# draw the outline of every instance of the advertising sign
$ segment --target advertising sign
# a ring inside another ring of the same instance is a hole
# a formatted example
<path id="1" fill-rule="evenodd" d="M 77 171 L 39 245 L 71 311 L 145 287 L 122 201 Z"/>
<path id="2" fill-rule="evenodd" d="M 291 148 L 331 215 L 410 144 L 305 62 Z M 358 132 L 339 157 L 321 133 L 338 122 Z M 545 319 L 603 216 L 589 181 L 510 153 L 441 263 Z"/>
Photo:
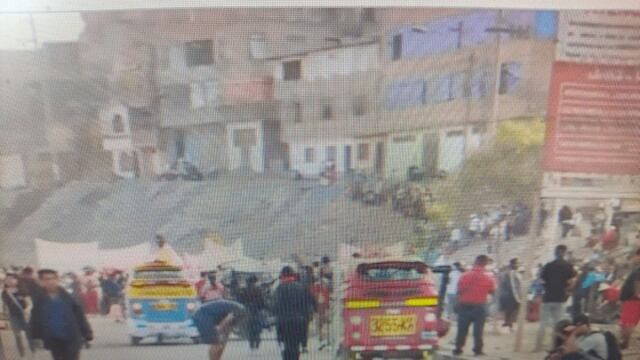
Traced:
<path id="1" fill-rule="evenodd" d="M 558 44 L 556 58 L 561 61 L 597 64 L 640 65 L 640 11 L 561 11 L 559 16 L 558 37 Z"/>
<path id="2" fill-rule="evenodd" d="M 546 171 L 560 171 L 605 174 L 635 175 L 640 174 L 640 66 L 598 65 L 556 62 L 553 67 L 549 104 L 547 131 L 545 144 L 544 167 Z"/>

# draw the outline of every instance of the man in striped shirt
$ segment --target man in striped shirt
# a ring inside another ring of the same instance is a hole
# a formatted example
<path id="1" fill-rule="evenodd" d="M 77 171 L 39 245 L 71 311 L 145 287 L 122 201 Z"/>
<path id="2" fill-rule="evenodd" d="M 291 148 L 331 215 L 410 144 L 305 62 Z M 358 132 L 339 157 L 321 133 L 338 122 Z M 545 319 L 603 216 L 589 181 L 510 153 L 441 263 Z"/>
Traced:
<path id="1" fill-rule="evenodd" d="M 485 255 L 481 255 L 476 258 L 473 268 L 462 275 L 458 282 L 457 304 L 458 322 L 455 348 L 453 352 L 455 356 L 461 355 L 464 347 L 470 326 L 473 325 L 473 332 L 474 342 L 473 351 L 475 355 L 484 355 L 483 350 L 483 336 L 484 326 L 487 315 L 487 303 L 489 296 L 495 292 L 496 288 L 496 283 L 494 278 L 486 272 L 485 268 L 489 262 L 489 258 Z"/>

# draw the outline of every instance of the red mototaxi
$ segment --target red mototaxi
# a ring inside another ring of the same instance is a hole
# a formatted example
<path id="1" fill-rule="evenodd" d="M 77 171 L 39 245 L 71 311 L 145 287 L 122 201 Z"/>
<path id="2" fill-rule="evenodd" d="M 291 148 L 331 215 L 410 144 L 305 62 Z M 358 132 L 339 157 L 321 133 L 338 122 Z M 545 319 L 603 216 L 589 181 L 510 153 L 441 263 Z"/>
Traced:
<path id="1" fill-rule="evenodd" d="M 376 357 L 391 358 L 398 357 L 420 359 L 431 359 L 438 347 L 439 338 L 447 334 L 449 324 L 440 317 L 438 290 L 428 266 L 420 261 L 366 260 L 358 265 L 355 271 L 347 276 L 347 286 L 343 300 L 343 310 L 344 332 L 342 348 L 347 359 L 364 359 Z"/>

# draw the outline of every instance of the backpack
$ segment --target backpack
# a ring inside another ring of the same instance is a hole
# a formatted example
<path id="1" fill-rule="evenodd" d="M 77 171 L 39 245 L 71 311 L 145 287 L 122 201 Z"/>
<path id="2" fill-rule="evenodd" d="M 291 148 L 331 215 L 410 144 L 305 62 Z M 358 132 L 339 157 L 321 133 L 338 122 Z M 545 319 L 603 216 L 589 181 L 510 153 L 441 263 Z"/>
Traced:
<path id="1" fill-rule="evenodd" d="M 622 355 L 620 347 L 617 339 L 614 334 L 609 331 L 605 331 L 601 332 L 593 332 L 596 333 L 602 333 L 606 341 L 607 347 L 607 352 L 608 356 L 607 359 L 601 359 L 604 360 L 622 360 Z M 597 354 L 590 352 L 593 356 L 600 357 Z"/>

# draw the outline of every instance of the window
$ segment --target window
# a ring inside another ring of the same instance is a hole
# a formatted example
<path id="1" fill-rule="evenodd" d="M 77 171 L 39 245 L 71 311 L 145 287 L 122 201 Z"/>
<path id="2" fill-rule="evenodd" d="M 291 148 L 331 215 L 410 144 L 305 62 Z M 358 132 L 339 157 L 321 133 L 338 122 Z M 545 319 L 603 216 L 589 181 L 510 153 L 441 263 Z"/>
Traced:
<path id="1" fill-rule="evenodd" d="M 368 161 L 370 158 L 370 145 L 366 143 L 362 143 L 364 144 L 358 144 L 358 160 L 361 161 Z"/>
<path id="2" fill-rule="evenodd" d="M 192 67 L 204 65 L 208 65 L 213 63 L 213 49 L 211 40 L 198 40 L 194 41 L 188 42 L 184 44 L 185 56 L 187 66 Z"/>
<path id="3" fill-rule="evenodd" d="M 366 96 L 362 95 L 359 95 L 354 97 L 353 106 L 353 115 L 356 116 L 362 116 L 366 114 L 367 112 L 367 101 Z"/>
<path id="4" fill-rule="evenodd" d="M 300 102 L 294 102 L 293 106 L 294 114 L 294 122 L 299 123 L 301 123 L 303 114 L 302 113 L 302 106 Z"/>
<path id="5" fill-rule="evenodd" d="M 465 93 L 464 74 L 462 73 L 454 73 L 450 75 L 450 80 L 449 87 L 450 85 L 449 94 L 449 100 L 460 99 L 464 97 Z"/>
<path id="6" fill-rule="evenodd" d="M 327 147 L 326 148 L 326 161 L 333 163 L 337 162 L 336 161 L 337 155 L 337 150 L 336 146 L 329 146 Z"/>
<path id="7" fill-rule="evenodd" d="M 294 60 L 292 61 L 288 61 L 283 63 L 283 80 L 287 81 L 294 80 L 299 80 L 301 77 L 301 60 Z"/>
<path id="8" fill-rule="evenodd" d="M 330 120 L 334 118 L 334 114 L 332 105 L 328 103 L 326 103 L 322 105 L 322 111 L 321 115 L 322 119 L 326 120 Z"/>
<path id="9" fill-rule="evenodd" d="M 115 114 L 112 120 L 112 124 L 113 132 L 118 134 L 123 133 L 125 132 L 124 123 L 124 122 L 121 115 L 119 114 Z"/>
<path id="10" fill-rule="evenodd" d="M 195 109 L 201 108 L 205 106 L 204 94 L 204 90 L 200 83 L 196 82 L 190 84 L 190 96 L 191 106 L 194 110 Z"/>
<path id="11" fill-rule="evenodd" d="M 505 94 L 510 92 L 514 90 L 517 86 L 519 82 L 521 75 L 521 63 L 510 62 L 501 64 L 500 73 L 499 94 Z"/>
<path id="12" fill-rule="evenodd" d="M 375 22 L 375 9 L 373 8 L 363 8 L 361 12 L 361 21 L 363 22 L 372 23 L 370 22 Z"/>
<path id="13" fill-rule="evenodd" d="M 268 49 L 266 40 L 264 34 L 260 33 L 251 35 L 249 43 L 249 50 L 252 58 L 257 59 L 262 59 L 268 56 Z"/>
<path id="14" fill-rule="evenodd" d="M 408 280 L 419 280 L 423 278 L 426 270 L 420 266 L 399 264 L 373 264 L 366 266 L 359 266 L 358 271 L 365 280 L 370 281 L 385 281 Z"/>
<path id="15" fill-rule="evenodd" d="M 306 148 L 304 151 L 304 157 L 305 163 L 313 163 L 314 161 L 314 149 L 312 148 Z"/>
<path id="16" fill-rule="evenodd" d="M 392 58 L 393 60 L 397 60 L 401 58 L 402 56 L 402 34 L 397 34 L 393 36 L 392 45 Z"/>
<path id="17" fill-rule="evenodd" d="M 217 98 L 216 86 L 215 81 L 211 80 L 206 80 L 201 82 L 194 82 L 190 84 L 190 94 L 191 108 L 196 109 L 201 108 L 207 106 L 215 105 Z"/>
<path id="18" fill-rule="evenodd" d="M 386 91 L 385 98 L 385 106 L 389 109 L 403 109 L 409 107 L 422 105 L 422 104 L 426 103 L 427 91 L 427 86 L 425 80 L 419 79 L 421 80 L 410 80 L 398 81 L 390 84 Z"/>
<path id="19" fill-rule="evenodd" d="M 451 85 L 451 76 L 443 76 L 436 80 L 434 98 L 433 96 L 435 102 L 445 102 L 450 100 L 452 95 L 451 90 L 452 86 Z"/>
<path id="20" fill-rule="evenodd" d="M 217 95 L 215 83 L 213 80 L 207 80 L 203 82 L 204 94 L 204 96 L 206 103 L 210 105 L 215 103 L 216 101 Z"/>
<path id="21" fill-rule="evenodd" d="M 471 81 L 471 97 L 476 100 L 481 99 L 487 96 L 488 92 L 488 82 L 489 76 L 487 70 L 481 70 L 473 74 Z"/>

